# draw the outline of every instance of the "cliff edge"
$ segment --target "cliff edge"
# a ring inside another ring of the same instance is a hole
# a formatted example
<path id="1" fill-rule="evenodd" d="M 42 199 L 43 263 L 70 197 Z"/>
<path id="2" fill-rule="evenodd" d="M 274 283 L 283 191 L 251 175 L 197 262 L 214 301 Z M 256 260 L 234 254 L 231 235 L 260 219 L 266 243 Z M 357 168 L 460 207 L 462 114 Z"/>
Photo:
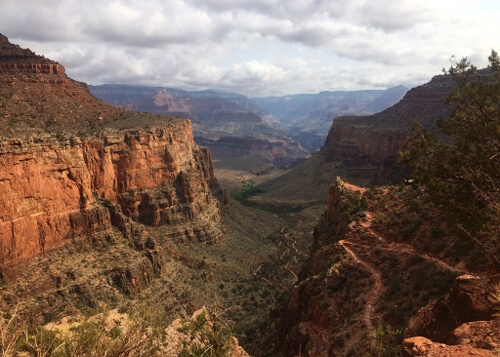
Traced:
<path id="1" fill-rule="evenodd" d="M 178 236 L 214 244 L 221 236 L 221 221 L 217 196 L 220 189 L 214 176 L 210 152 L 194 143 L 191 124 L 188 120 L 141 114 L 112 107 L 93 97 L 85 84 L 67 78 L 63 66 L 10 43 L 4 35 L 0 36 L 0 264 L 11 264 L 30 258 L 70 241 L 113 229 L 118 223 L 117 212 L 131 221 L 151 226 L 169 225 Z"/>
<path id="2" fill-rule="evenodd" d="M 369 116 L 345 116 L 335 118 L 323 148 L 327 161 L 340 163 L 344 176 L 362 184 L 381 184 L 391 182 L 397 182 L 401 180 L 400 173 L 395 166 L 399 154 L 414 123 L 419 122 L 428 130 L 435 132 L 438 116 L 447 117 L 452 112 L 445 102 L 454 85 L 454 79 L 448 75 L 437 75 L 428 83 L 410 90 L 399 103 L 383 111 Z"/>

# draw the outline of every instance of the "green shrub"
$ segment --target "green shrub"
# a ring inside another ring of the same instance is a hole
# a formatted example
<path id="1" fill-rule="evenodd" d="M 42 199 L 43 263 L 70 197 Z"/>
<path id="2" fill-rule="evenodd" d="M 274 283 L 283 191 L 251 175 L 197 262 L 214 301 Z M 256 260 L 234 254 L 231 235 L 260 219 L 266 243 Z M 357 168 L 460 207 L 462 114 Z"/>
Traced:
<path id="1" fill-rule="evenodd" d="M 250 197 L 264 192 L 265 191 L 261 189 L 253 186 L 253 183 L 249 181 L 242 181 L 241 184 L 242 184 L 242 188 L 240 192 L 235 192 L 231 193 L 231 197 L 235 200 L 245 205 L 249 205 L 248 197 L 249 198 Z"/>

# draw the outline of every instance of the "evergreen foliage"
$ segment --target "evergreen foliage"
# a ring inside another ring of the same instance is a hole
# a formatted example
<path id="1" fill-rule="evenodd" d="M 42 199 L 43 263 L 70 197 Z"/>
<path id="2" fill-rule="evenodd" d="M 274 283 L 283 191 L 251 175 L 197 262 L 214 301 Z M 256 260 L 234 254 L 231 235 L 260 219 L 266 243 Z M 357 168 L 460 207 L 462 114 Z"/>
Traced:
<path id="1" fill-rule="evenodd" d="M 466 58 L 454 62 L 447 73 L 455 78 L 457 83 L 447 101 L 453 109 L 450 118 L 438 119 L 438 126 L 447 137 L 447 140 L 440 140 L 416 123 L 409 138 L 407 150 L 402 154 L 401 162 L 409 166 L 417 183 L 424 187 L 429 200 L 446 211 L 450 223 L 465 235 L 480 244 L 491 257 L 499 263 L 500 251 L 500 62 L 497 52 L 493 51 L 489 57 L 489 67 L 484 70 L 479 70 L 468 62 Z"/>

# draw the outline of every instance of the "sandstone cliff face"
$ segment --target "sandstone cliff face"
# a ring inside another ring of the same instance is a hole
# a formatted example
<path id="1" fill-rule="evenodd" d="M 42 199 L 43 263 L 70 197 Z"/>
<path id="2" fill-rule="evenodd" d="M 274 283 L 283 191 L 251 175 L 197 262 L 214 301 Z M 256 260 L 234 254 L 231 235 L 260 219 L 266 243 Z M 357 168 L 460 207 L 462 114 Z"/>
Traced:
<path id="1" fill-rule="evenodd" d="M 358 182 L 381 183 L 393 181 L 397 181 L 399 173 L 394 166 L 399 154 L 409 132 L 400 132 L 388 128 L 379 130 L 367 125 L 352 125 L 355 123 L 350 123 L 351 119 L 339 117 L 334 120 L 326 142 L 327 152 L 327 160 L 332 161 L 341 161 L 345 176 Z"/>
<path id="2" fill-rule="evenodd" d="M 61 65 L 55 62 L 42 57 L 38 56 L 31 51 L 22 49 L 16 45 L 10 44 L 6 36 L 0 34 L 0 73 L 5 72 L 13 72 L 11 71 L 30 73 L 40 73 L 60 76 L 65 77 L 65 68 Z"/>
<path id="3" fill-rule="evenodd" d="M 68 239 L 83 237 L 98 231 L 109 229 L 111 224 L 109 211 L 97 203 L 96 196 L 112 201 L 120 206 L 125 215 L 138 222 L 154 226 L 163 224 L 178 225 L 185 224 L 204 216 L 208 221 L 219 222 L 220 216 L 216 200 L 211 193 L 211 186 L 216 185 L 208 151 L 193 144 L 190 122 L 183 122 L 153 129 L 122 132 L 110 131 L 97 138 L 73 138 L 67 142 L 29 143 L 18 141 L 9 141 L 3 144 L 0 157 L 0 263 L 13 262 L 30 257 L 62 244 Z M 220 232 L 209 231 L 199 236 L 201 240 L 215 242 Z"/>
<path id="4" fill-rule="evenodd" d="M 492 280 L 468 275 L 464 275 L 457 278 L 449 293 L 442 298 L 421 309 L 414 319 L 413 323 L 405 332 L 405 336 L 412 336 L 405 339 L 402 345 L 402 356 L 433 356 L 437 357 L 456 356 L 495 356 L 494 351 L 500 349 L 500 316 L 495 315 L 495 303 L 492 298 L 496 283 Z"/>
<path id="5" fill-rule="evenodd" d="M 60 245 L 64 240 L 93 233 L 110 227 L 109 214 L 97 204 L 93 196 L 89 172 L 86 168 L 81 147 L 69 144 L 65 147 L 30 144 L 14 141 L 3 144 L 0 159 L 0 238 L 0 263 L 12 262 L 35 256 L 45 249 Z"/>
<path id="6" fill-rule="evenodd" d="M 287 137 L 277 138 L 270 140 L 247 137 L 240 138 L 234 137 L 224 137 L 217 140 L 209 140 L 201 138 L 196 139 L 198 143 L 208 147 L 213 155 L 219 159 L 226 159 L 247 156 L 256 156 L 261 157 L 267 160 L 275 166 L 279 168 L 286 168 L 292 166 L 299 158 L 307 155 L 307 151 L 303 149 L 299 143 Z"/>
<path id="7" fill-rule="evenodd" d="M 188 120 L 135 114 L 111 107 L 91 96 L 86 85 L 67 79 L 62 66 L 9 43 L 5 37 L 0 35 L 0 123 L 4 125 L 0 129 L 0 264 L 10 264 L 33 257 L 67 242 L 126 224 L 119 216 L 121 212 L 133 221 L 152 226 L 167 225 L 172 228 L 172 234 L 210 243 L 215 243 L 221 234 L 220 211 L 215 193 L 220 190 L 214 176 L 209 151 L 194 144 L 191 124 Z"/>
<path id="8" fill-rule="evenodd" d="M 337 161 L 341 163 L 345 176 L 360 183 L 372 183 L 376 184 L 400 181 L 400 173 L 393 167 L 414 122 L 418 121 L 426 128 L 432 131 L 436 131 L 436 123 L 439 116 L 445 117 L 451 113 L 446 104 L 446 99 L 454 85 L 453 79 L 447 75 L 435 76 L 428 84 L 410 90 L 400 102 L 392 107 L 374 115 L 357 117 L 353 116 L 335 118 L 323 149 L 328 161 Z"/>

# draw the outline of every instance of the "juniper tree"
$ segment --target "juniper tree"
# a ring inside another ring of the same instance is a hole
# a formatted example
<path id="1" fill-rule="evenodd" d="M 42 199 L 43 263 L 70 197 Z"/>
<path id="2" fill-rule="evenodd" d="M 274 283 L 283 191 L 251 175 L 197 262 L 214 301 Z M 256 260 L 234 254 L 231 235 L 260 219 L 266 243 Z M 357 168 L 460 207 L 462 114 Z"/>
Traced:
<path id="1" fill-rule="evenodd" d="M 407 143 L 407 150 L 402 154 L 401 161 L 411 168 L 415 180 L 424 187 L 429 200 L 443 209 L 452 224 L 480 244 L 493 259 L 500 263 L 500 60 L 496 51 L 492 50 L 487 69 L 479 70 L 465 59 L 453 62 L 452 66 L 444 72 L 454 77 L 456 85 L 448 98 L 448 103 L 452 109 L 450 118 L 438 118 L 438 128 L 447 136 L 444 140 L 429 132 L 416 123 Z"/>

